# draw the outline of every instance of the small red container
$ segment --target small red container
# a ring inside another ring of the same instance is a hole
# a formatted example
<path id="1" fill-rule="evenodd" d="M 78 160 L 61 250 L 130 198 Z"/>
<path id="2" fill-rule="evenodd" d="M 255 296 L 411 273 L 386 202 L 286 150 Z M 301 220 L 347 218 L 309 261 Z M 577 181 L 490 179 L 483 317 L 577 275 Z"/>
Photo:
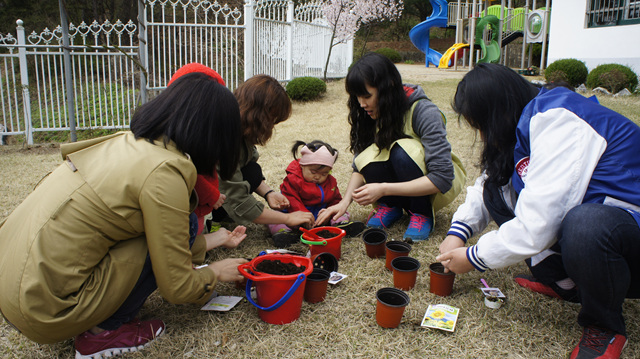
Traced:
<path id="1" fill-rule="evenodd" d="M 307 281 L 304 296 L 304 300 L 309 303 L 316 303 L 324 301 L 326 296 L 329 278 L 331 273 L 326 270 L 319 268 L 315 268 L 311 274 L 307 277 Z"/>
<path id="2" fill-rule="evenodd" d="M 376 294 L 377 301 L 376 312 L 376 320 L 379 325 L 384 328 L 397 328 L 401 322 L 405 308 L 409 304 L 410 300 L 408 295 L 402 291 L 396 288 L 383 288 L 378 290 Z"/>
<path id="3" fill-rule="evenodd" d="M 408 255 L 412 248 L 411 245 L 405 242 L 397 241 L 390 241 L 385 243 L 386 249 L 385 267 L 389 270 L 394 270 L 391 266 L 392 260 L 398 257 L 403 256 L 408 256 Z"/>
<path id="4" fill-rule="evenodd" d="M 393 273 L 394 287 L 405 291 L 410 290 L 414 287 L 417 279 L 417 274 L 420 267 L 420 262 L 414 258 L 405 256 L 394 258 L 391 264 L 393 269 Z"/>
<path id="5" fill-rule="evenodd" d="M 376 228 L 369 228 L 362 234 L 362 238 L 365 244 L 366 251 L 367 255 L 371 258 L 377 258 L 385 256 L 385 244 L 387 240 L 387 234 L 384 229 Z"/>
<path id="6" fill-rule="evenodd" d="M 301 237 L 301 242 L 310 245 L 311 257 L 321 253 L 326 252 L 333 254 L 338 261 L 341 256 L 341 248 L 342 240 L 346 234 L 344 230 L 337 227 L 327 226 L 314 228 L 308 231 L 311 235 L 307 233 L 303 233 Z M 335 237 L 329 238 L 322 238 L 316 234 L 321 231 L 327 231 L 335 235 Z"/>

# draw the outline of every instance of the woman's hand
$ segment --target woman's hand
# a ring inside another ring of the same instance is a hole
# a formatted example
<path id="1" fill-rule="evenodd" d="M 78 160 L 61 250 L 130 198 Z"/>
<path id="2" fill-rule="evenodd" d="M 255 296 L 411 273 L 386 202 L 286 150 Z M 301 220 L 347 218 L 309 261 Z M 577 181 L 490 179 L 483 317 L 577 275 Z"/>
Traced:
<path id="1" fill-rule="evenodd" d="M 315 219 L 311 212 L 301 211 L 297 211 L 287 214 L 287 219 L 284 224 L 290 227 L 302 226 L 307 228 L 311 228 L 313 226 Z"/>
<path id="2" fill-rule="evenodd" d="M 440 254 L 445 253 L 457 248 L 463 247 L 465 246 L 465 242 L 460 238 L 456 236 L 452 235 L 448 235 L 443 241 L 440 245 L 439 248 Z"/>
<path id="3" fill-rule="evenodd" d="M 357 203 L 362 206 L 364 206 L 375 203 L 378 199 L 384 196 L 384 183 L 370 183 L 359 187 L 355 189 L 352 195 L 352 199 Z"/>
<path id="4" fill-rule="evenodd" d="M 221 193 L 219 196 L 218 200 L 214 203 L 213 208 L 214 209 L 219 209 L 223 204 L 226 199 L 226 195 L 225 195 Z"/>
<path id="5" fill-rule="evenodd" d="M 338 203 L 334 205 L 320 210 L 317 218 L 315 222 L 314 226 L 319 226 L 332 220 L 336 220 L 342 216 L 348 210 L 349 203 L 344 199 Z"/>
<path id="6" fill-rule="evenodd" d="M 268 204 L 270 208 L 276 210 L 280 210 L 285 209 L 290 207 L 290 203 L 289 201 L 282 193 L 273 191 L 269 194 L 266 199 Z"/>
<path id="7" fill-rule="evenodd" d="M 218 231 L 211 233 L 205 235 L 206 245 L 207 251 L 217 247 L 223 246 L 226 248 L 236 248 L 246 237 L 246 226 L 238 226 L 232 231 L 230 231 L 225 228 L 221 227 Z"/>
<path id="8" fill-rule="evenodd" d="M 208 268 L 210 268 L 215 274 L 218 281 L 229 282 L 240 281 L 244 279 L 244 276 L 241 275 L 238 269 L 238 266 L 248 262 L 248 260 L 241 258 L 229 258 L 231 259 L 226 259 L 209 264 Z"/>
<path id="9" fill-rule="evenodd" d="M 468 261 L 466 254 L 466 248 L 462 247 L 447 252 L 436 257 L 436 260 L 442 263 L 445 268 L 445 272 L 451 271 L 458 274 L 466 273 L 474 269 L 473 265 Z"/>

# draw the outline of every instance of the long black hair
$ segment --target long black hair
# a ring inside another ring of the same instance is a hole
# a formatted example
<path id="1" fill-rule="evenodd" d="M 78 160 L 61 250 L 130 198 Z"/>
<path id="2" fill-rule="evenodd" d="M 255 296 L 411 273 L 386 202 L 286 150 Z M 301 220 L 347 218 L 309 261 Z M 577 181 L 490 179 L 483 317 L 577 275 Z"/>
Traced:
<path id="1" fill-rule="evenodd" d="M 453 110 L 466 120 L 471 126 L 480 132 L 484 145 L 481 162 L 481 166 L 488 176 L 487 181 L 501 185 L 507 184 L 512 174 L 514 166 L 513 152 L 516 142 L 516 130 L 523 108 L 540 92 L 537 87 L 509 68 L 498 64 L 480 63 L 463 77 L 459 84 L 452 104 Z"/>
<path id="2" fill-rule="evenodd" d="M 404 123 L 403 118 L 409 107 L 407 97 L 404 91 L 401 76 L 395 65 L 385 56 L 375 53 L 368 53 L 353 65 L 347 75 L 345 85 L 346 90 L 349 95 L 348 105 L 349 109 L 349 116 L 348 121 L 351 126 L 350 137 L 350 151 L 358 154 L 374 142 L 380 149 L 389 148 L 393 142 L 401 138 L 408 137 L 404 133 Z M 373 120 L 360 105 L 357 97 L 369 95 L 366 85 L 376 88 L 378 92 L 378 119 Z"/>
<path id="3" fill-rule="evenodd" d="M 180 151 L 189 154 L 199 174 L 212 175 L 218 165 L 220 178 L 227 179 L 236 171 L 242 137 L 239 111 L 237 102 L 231 91 L 207 75 L 200 73 L 188 73 L 179 78 L 152 100 L 140 107 L 133 116 L 130 127 L 136 138 L 144 138 L 151 142 L 161 139 L 165 146 L 172 140 Z"/>

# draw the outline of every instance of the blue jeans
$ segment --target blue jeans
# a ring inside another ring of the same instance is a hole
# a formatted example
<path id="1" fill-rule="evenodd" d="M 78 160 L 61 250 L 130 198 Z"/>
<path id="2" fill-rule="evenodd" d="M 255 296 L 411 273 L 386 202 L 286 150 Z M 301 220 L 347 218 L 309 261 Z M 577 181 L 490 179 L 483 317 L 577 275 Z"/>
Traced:
<path id="1" fill-rule="evenodd" d="M 149 255 L 147 254 L 146 260 L 137 282 L 128 297 L 116 312 L 110 317 L 96 326 L 105 330 L 114 330 L 119 328 L 122 324 L 127 323 L 134 319 L 138 314 L 147 298 L 157 289 L 157 285 L 155 277 L 153 273 L 151 260 Z M 198 223 L 196 213 L 191 213 L 189 218 L 190 234 L 189 247 L 193 246 L 198 229 Z"/>
<path id="2" fill-rule="evenodd" d="M 393 183 L 410 181 L 421 177 L 425 175 L 411 157 L 398 145 L 394 145 L 390 151 L 390 159 L 384 162 L 372 162 L 363 167 L 360 172 L 367 183 L 383 183 L 381 182 Z M 429 196 L 410 197 L 392 196 L 380 197 L 378 201 L 392 207 L 399 207 L 411 212 L 421 214 L 430 217 L 432 216 L 431 201 Z"/>
<path id="3" fill-rule="evenodd" d="M 625 298 L 640 298 L 640 226 L 626 210 L 601 204 L 582 204 L 569 211 L 563 221 L 557 237 L 565 270 L 569 277 L 576 283 L 581 299 L 582 306 L 577 322 L 582 326 L 594 325 L 612 330 L 620 334 L 626 335 L 625 325 L 622 313 L 622 305 Z"/>

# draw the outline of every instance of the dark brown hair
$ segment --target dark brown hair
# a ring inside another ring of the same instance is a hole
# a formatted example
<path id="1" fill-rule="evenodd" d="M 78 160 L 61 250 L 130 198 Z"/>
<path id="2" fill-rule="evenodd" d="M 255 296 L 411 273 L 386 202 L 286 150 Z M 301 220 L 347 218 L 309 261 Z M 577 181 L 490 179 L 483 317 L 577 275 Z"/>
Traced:
<path id="1" fill-rule="evenodd" d="M 291 114 L 291 102 L 283 86 L 273 77 L 266 75 L 256 75 L 247 80 L 236 89 L 234 93 L 239 105 L 244 141 L 254 145 L 265 145 L 267 141 L 271 138 L 273 131 L 275 125 L 288 119 Z"/>

